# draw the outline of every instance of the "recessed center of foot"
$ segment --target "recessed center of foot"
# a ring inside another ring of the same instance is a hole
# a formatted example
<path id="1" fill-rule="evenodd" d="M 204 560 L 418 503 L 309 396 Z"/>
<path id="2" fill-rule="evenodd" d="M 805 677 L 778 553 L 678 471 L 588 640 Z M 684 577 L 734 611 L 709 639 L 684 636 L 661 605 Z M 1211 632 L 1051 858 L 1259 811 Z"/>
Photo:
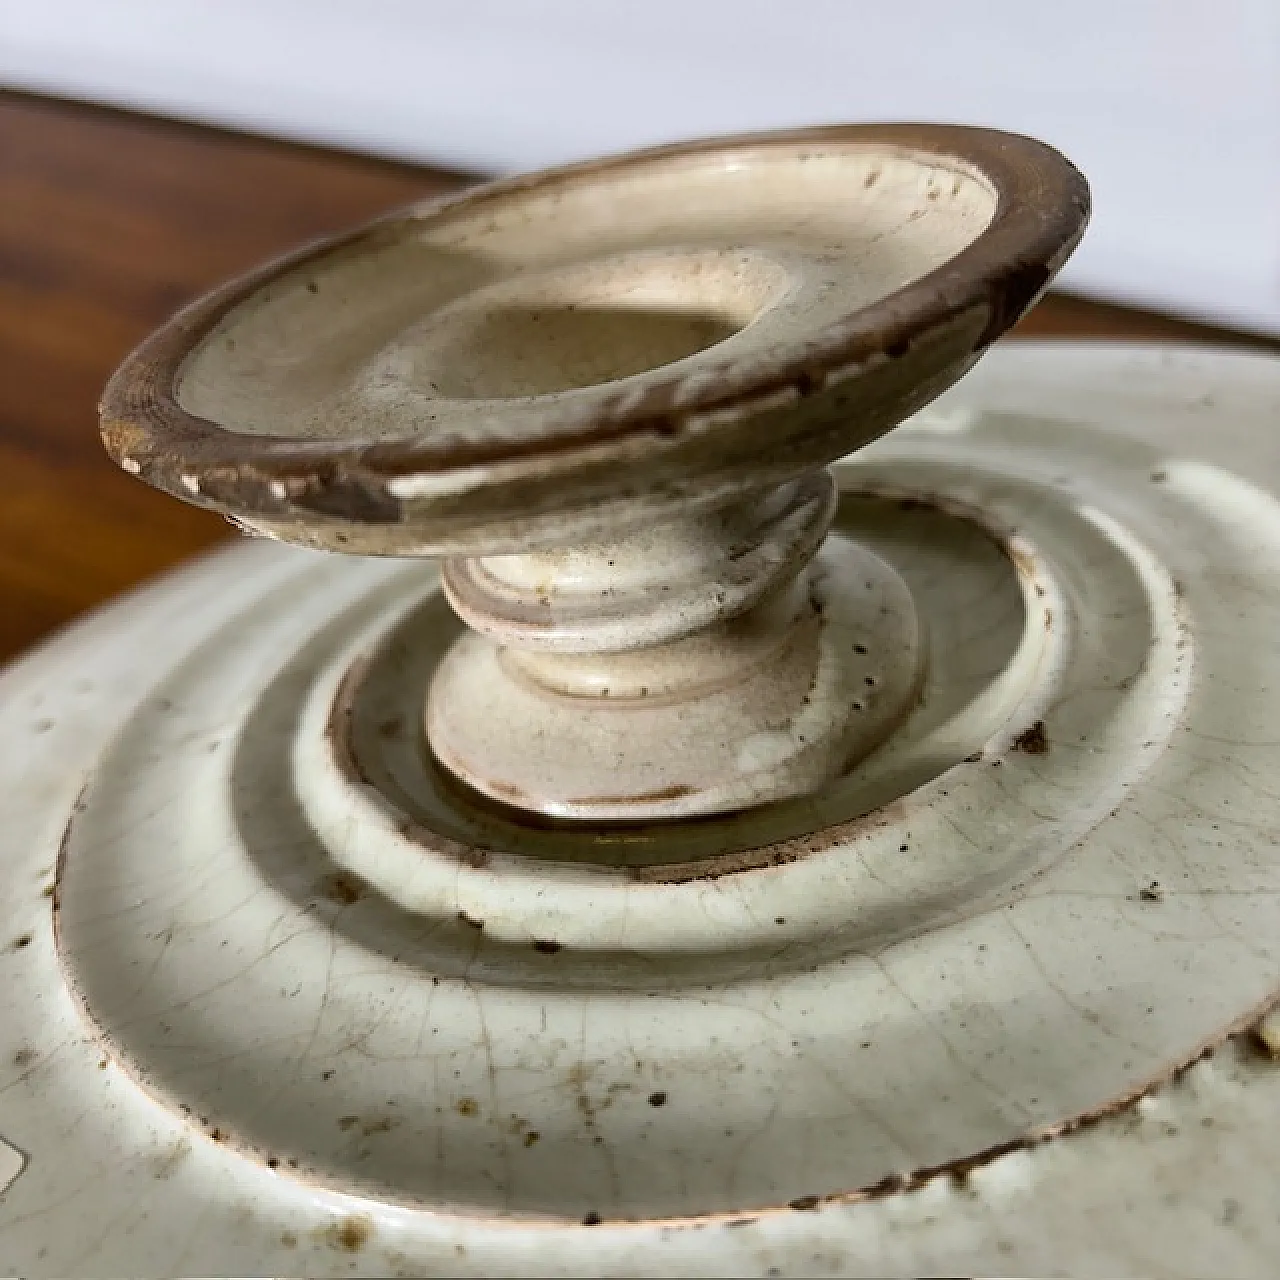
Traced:
<path id="1" fill-rule="evenodd" d="M 451 399 L 498 398 L 545 395 L 620 379 L 691 356 L 733 335 L 739 328 L 730 317 L 693 309 L 568 304 L 562 307 L 526 306 L 489 311 L 476 316 L 473 324 L 457 327 L 438 351 L 433 389 Z"/>
<path id="2" fill-rule="evenodd" d="M 389 353 L 414 392 L 451 400 L 494 400 L 551 395 L 634 377 L 701 353 L 740 332 L 785 291 L 789 275 L 778 264 L 758 255 L 720 251 L 653 250 L 571 265 L 486 286 L 456 300 L 402 333 Z"/>

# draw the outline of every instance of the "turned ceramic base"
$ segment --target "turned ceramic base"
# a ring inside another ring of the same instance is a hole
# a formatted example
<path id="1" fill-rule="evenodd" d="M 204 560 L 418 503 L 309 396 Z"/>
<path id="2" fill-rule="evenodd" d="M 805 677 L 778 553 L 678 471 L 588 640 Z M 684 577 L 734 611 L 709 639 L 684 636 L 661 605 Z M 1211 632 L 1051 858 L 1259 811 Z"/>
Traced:
<path id="1" fill-rule="evenodd" d="M 911 592 L 884 559 L 844 538 L 831 538 L 817 557 L 743 613 L 650 648 L 567 654 L 548 648 L 515 648 L 473 631 L 456 642 L 436 671 L 426 709 L 426 730 L 437 759 L 470 786 L 503 803 L 554 817 L 636 821 L 738 810 L 816 791 L 867 756 L 909 713 L 919 689 L 923 652 Z M 714 579 L 703 594 L 717 595 Z"/>
<path id="2" fill-rule="evenodd" d="M 836 543 L 811 564 L 831 520 L 835 491 L 826 466 L 889 431 L 962 377 L 1047 286 L 1082 236 L 1090 205 L 1085 181 L 1063 156 L 1034 140 L 982 130 L 904 125 L 835 127 L 688 143 L 499 183 L 408 211 L 273 264 L 204 298 L 131 355 L 103 394 L 102 425 L 107 449 L 129 473 L 268 536 L 347 553 L 444 557 L 443 586 L 457 612 L 482 638 L 461 640 L 438 670 L 424 714 L 434 760 L 488 798 L 541 817 L 632 823 L 702 817 L 815 794 L 872 753 L 913 708 L 923 662 L 916 606 L 896 572 L 870 551 Z"/>

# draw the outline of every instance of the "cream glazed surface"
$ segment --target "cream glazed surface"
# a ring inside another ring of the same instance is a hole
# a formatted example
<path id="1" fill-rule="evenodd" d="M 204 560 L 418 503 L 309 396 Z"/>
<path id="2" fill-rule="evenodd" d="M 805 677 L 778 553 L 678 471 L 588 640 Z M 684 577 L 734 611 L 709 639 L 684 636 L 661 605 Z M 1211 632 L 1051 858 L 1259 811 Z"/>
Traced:
<path id="1" fill-rule="evenodd" d="M 1121 1272 L 1266 1275 L 1275 1247 L 1273 1122 L 1280 1107 L 1273 1001 L 1280 987 L 1271 733 L 1280 463 L 1269 441 L 1280 383 L 1277 361 L 1240 355 L 1064 345 L 1003 348 L 904 428 L 839 465 L 835 531 L 878 555 L 909 589 L 930 654 L 913 710 L 857 770 L 807 796 L 711 818 L 608 828 L 538 824 L 477 798 L 426 756 L 414 699 L 459 631 L 432 565 L 330 557 L 258 542 L 204 560 L 84 622 L 3 675 L 3 1015 L 0 1019 L 0 1262 L 16 1274 L 203 1272 L 641 1274 Z"/>

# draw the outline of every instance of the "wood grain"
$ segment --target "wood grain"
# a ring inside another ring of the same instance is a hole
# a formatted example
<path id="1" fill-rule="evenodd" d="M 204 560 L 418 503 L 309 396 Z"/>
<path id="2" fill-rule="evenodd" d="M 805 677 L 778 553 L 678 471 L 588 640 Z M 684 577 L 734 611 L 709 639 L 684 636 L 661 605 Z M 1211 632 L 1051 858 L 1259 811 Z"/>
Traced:
<path id="1" fill-rule="evenodd" d="M 12 656 L 84 610 L 231 534 L 219 518 L 170 499 L 127 477 L 107 461 L 97 438 L 96 401 L 105 381 L 126 352 L 175 309 L 219 282 L 303 241 L 338 230 L 394 206 L 457 188 L 467 177 L 20 94 L 0 93 L 0 661 Z M 1032 336 L 1104 337 L 1279 344 L 1057 295 L 1044 302 L 1017 331 Z"/>

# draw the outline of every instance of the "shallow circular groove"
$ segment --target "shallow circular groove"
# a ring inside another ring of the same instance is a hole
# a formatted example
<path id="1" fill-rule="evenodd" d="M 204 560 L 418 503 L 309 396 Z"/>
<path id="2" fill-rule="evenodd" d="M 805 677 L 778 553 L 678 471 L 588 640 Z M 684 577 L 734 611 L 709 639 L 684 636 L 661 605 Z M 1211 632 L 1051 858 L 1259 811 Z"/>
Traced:
<path id="1" fill-rule="evenodd" d="M 442 584 L 451 606 L 473 631 L 510 641 L 527 650 L 611 652 L 667 642 L 713 624 L 720 617 L 743 612 L 759 603 L 776 583 L 794 575 L 815 554 L 829 529 L 839 493 L 828 471 L 815 471 L 765 496 L 755 493 L 725 509 L 677 522 L 617 530 L 585 545 L 526 555 L 444 560 L 441 565 Z"/>
<path id="2" fill-rule="evenodd" d="M 1195 736 L 1172 729 L 1268 715 L 1249 676 L 1191 695 L 1187 618 L 1238 591 L 1280 616 L 1280 601 L 1254 570 L 1280 543 L 1242 554 L 1237 534 L 1195 499 L 1195 475 L 1133 500 L 1133 476 L 1157 469 L 1137 448 L 1063 488 L 1054 479 L 1074 445 L 1070 423 L 995 419 L 953 441 L 913 434 L 844 476 L 893 499 L 848 497 L 843 519 L 869 526 L 874 508 L 902 529 L 883 549 L 927 548 L 921 525 L 935 519 L 951 544 L 976 509 L 1004 536 L 1018 572 L 1017 635 L 1031 615 L 1049 638 L 1014 704 L 1036 718 L 1009 723 L 1008 689 L 982 710 L 983 680 L 961 704 L 989 729 L 985 759 L 955 762 L 950 753 L 970 744 L 939 721 L 930 781 L 796 862 L 711 880 L 644 884 L 624 871 L 438 846 L 439 864 L 376 789 L 348 792 L 344 815 L 319 803 L 335 794 L 320 737 L 351 661 L 413 621 L 433 580 L 420 570 L 352 565 L 306 572 L 231 626 L 237 645 L 210 640 L 116 740 L 71 827 L 61 885 L 63 958 L 88 1010 L 118 1057 L 161 1098 L 190 1105 L 244 1150 L 297 1160 L 300 1174 L 396 1200 L 461 1211 L 628 1218 L 749 1209 L 872 1184 L 893 1171 L 937 1165 L 1099 1108 L 1183 1060 L 1274 990 L 1280 971 L 1265 925 L 1278 869 L 1264 850 L 1214 844 L 1196 782 Z M 1191 523 L 1206 566 L 1229 554 L 1246 580 L 1180 570 L 1176 589 L 1161 559 Z M 1195 636 L 1194 663 L 1213 674 L 1245 666 L 1237 638 L 1213 628 Z M 1139 800 L 1153 789 L 1180 810 L 1178 849 L 1151 838 Z M 963 618 L 976 651 L 1011 625 L 977 595 Z M 274 1037 L 238 1048 L 246 1000 L 276 1008 Z M 174 797 L 197 794 L 233 802 L 192 816 Z M 228 705 L 254 708 L 231 744 L 224 733 Z M 1241 768 L 1259 750 L 1247 732 L 1234 738 Z M 406 1088 L 405 1061 L 432 1064 Z M 1011 562 L 985 531 L 992 564 Z M 173 852 L 163 864 L 143 852 L 162 844 Z M 1070 1063 L 1045 1053 L 1071 1040 Z M 953 1094 L 958 1060 L 969 1086 Z"/>
<path id="3" fill-rule="evenodd" d="M 429 752 L 453 775 L 496 802 L 594 828 L 602 822 L 649 822 L 741 812 L 790 796 L 810 797 L 821 780 L 853 769 L 901 726 L 918 702 L 925 658 L 911 590 L 891 565 L 868 549 L 837 535 L 770 605 L 654 650 L 608 656 L 601 693 L 566 693 L 549 686 L 556 675 L 476 634 L 463 635 L 435 664 L 424 706 Z M 589 680 L 598 669 L 584 663 L 572 672 Z"/>
<path id="4" fill-rule="evenodd" d="M 893 749 L 862 763 L 856 774 L 816 795 L 716 818 L 653 825 L 557 823 L 506 810 L 457 787 L 434 763 L 408 705 L 423 695 L 433 672 L 459 630 L 441 599 L 429 597 L 363 653 L 338 695 L 330 737 L 343 740 L 337 768 L 375 788 L 429 842 L 431 833 L 479 851 L 659 872 L 671 876 L 708 873 L 795 857 L 807 838 L 824 847 L 841 839 L 841 828 L 982 751 L 1011 715 L 1034 721 L 1038 701 L 1020 709 L 1028 680 L 1066 635 L 1066 617 L 1052 630 L 1049 563 L 1039 564 L 1023 538 L 1018 562 L 1005 545 L 1009 535 L 958 498 L 943 505 L 892 492 L 887 498 L 860 491 L 861 477 L 851 470 L 835 531 L 879 553 L 901 573 L 921 611 L 926 647 L 926 687 L 909 721 L 895 734 Z M 855 638 L 854 649 L 871 694 L 885 658 Z"/>
<path id="5" fill-rule="evenodd" d="M 536 1040 L 515 1078 L 496 1062 L 502 1092 L 463 1095 L 464 1111 L 393 1123 L 395 1087 L 416 1098 L 461 1068 L 488 1082 L 483 1046 L 506 1035 L 502 1000 L 488 998 L 483 969 L 493 940 L 440 980 L 454 994 L 436 1012 L 458 1034 L 437 1054 L 419 1003 L 395 1003 L 396 962 L 379 952 L 379 899 L 288 826 L 257 815 L 256 832 L 298 879 L 263 882 L 218 859 L 231 851 L 201 797 L 226 795 L 236 740 L 260 742 L 241 779 L 290 785 L 267 749 L 295 733 L 298 707 L 434 582 L 429 569 L 347 564 L 323 570 L 314 559 L 259 542 L 220 552 L 88 619 L 4 673 L 0 723 L 14 748 L 0 759 L 0 861 L 14 890 L 0 905 L 17 948 L 0 950 L 0 1137 L 28 1160 L 0 1201 L 0 1248 L 18 1274 L 82 1270 L 87 1232 L 103 1270 L 132 1275 L 142 1254 L 155 1273 L 452 1273 L 746 1273 L 851 1268 L 879 1274 L 1213 1273 L 1267 1274 L 1277 1243 L 1273 1210 L 1280 1075 L 1245 1037 L 1182 1073 L 1173 1068 L 1259 1010 L 1251 994 L 1276 978 L 1277 873 L 1274 636 L 1277 629 L 1277 461 L 1267 443 L 1280 388 L 1280 363 L 1235 354 L 1052 346 L 998 352 L 952 400 L 867 461 L 866 479 L 923 483 L 922 461 L 1018 474 L 1045 486 L 1141 559 L 1143 547 L 1171 577 L 1194 665 L 1186 702 L 1168 701 L 1165 743 L 1120 804 L 1026 888 L 1040 915 L 998 910 L 1030 939 L 994 947 L 974 922 L 825 966 L 797 993 L 780 954 L 755 990 L 718 982 L 710 1019 L 692 1000 L 653 1007 L 724 1050 L 707 1075 L 685 1061 L 647 1094 L 627 1093 L 607 1068 L 648 1061 L 637 1039 L 601 1064 L 594 1052 L 617 1001 L 593 991 L 580 999 L 570 1052 Z M 544 1143 L 502 1128 L 551 1111 L 584 1117 L 581 1092 L 633 1202 L 645 1191 L 634 1162 L 646 1152 L 685 1180 L 683 1205 L 732 1204 L 721 1216 L 647 1218 L 630 1226 L 592 1140 L 565 1152 L 598 1177 L 582 1203 L 570 1187 L 548 1220 L 521 1218 L 492 1188 L 508 1144 L 518 1205 L 534 1201 L 518 1159 Z M 102 967 L 135 997 L 129 1010 L 69 999 L 51 927 L 51 869 L 69 816 L 63 885 L 75 885 L 73 974 Z M 156 755 L 166 786 L 113 819 L 111 796 L 91 784 L 102 761 L 117 780 L 121 743 Z M 801 1001 L 876 960 L 889 995 L 863 1005 L 857 1042 L 847 1007 L 828 1025 Z M 711 1122 L 777 1058 L 787 1078 L 769 1123 L 725 1137 Z M 1049 706 L 1044 731 L 991 770 L 1070 768 L 1070 723 Z M 901 1159 L 875 1125 L 846 1118 L 881 1101 L 875 1044 L 898 1034 L 898 1098 L 882 1111 L 907 1148 Z M 193 974 L 193 935 L 229 925 L 246 898 L 244 949 Z M 415 1147 L 407 1162 L 432 1194 L 375 1193 L 390 1134 Z M 371 1067 L 382 1085 L 358 1124 L 322 1091 Z M 662 1133 L 627 1127 L 637 1114 L 696 1117 L 674 1159 Z M 1024 1150 L 1023 1118 L 1099 1116 Z M 219 663 L 243 641 L 254 647 L 248 664 L 218 669 L 198 699 L 185 673 Z M 1093 961 L 1092 936 L 1110 931 L 1138 947 L 1131 960 Z M 1141 678 L 1083 696 L 1145 701 L 1162 686 Z M 748 876 L 698 887 L 713 918 Z M 291 1088 L 322 1104 L 259 1122 Z M 556 988 L 568 953 L 525 949 Z M 333 931 L 305 957 L 297 933 L 313 917 Z M 391 1030 L 412 1020 L 424 1038 L 395 1057 Z M 1006 1117 L 977 1114 L 988 1087 L 1010 1100 Z M 265 719 L 250 734 L 241 721 L 279 680 Z M 202 1048 L 204 1076 L 189 1088 L 182 1058 Z M 1148 1098 L 1114 1086 L 1128 1060 Z M 765 1147 L 781 1157 L 776 1182 L 758 1178 Z M 193 993 L 208 1021 L 169 1015 Z M 329 1117 L 351 1149 L 321 1149 Z M 180 1105 L 212 1104 L 204 1126 Z M 79 1228 L 50 1233 L 50 1214 Z M 909 1175 L 860 1181 L 869 1169 Z M 980 1145 L 1003 1131 L 1013 1148 Z"/>

